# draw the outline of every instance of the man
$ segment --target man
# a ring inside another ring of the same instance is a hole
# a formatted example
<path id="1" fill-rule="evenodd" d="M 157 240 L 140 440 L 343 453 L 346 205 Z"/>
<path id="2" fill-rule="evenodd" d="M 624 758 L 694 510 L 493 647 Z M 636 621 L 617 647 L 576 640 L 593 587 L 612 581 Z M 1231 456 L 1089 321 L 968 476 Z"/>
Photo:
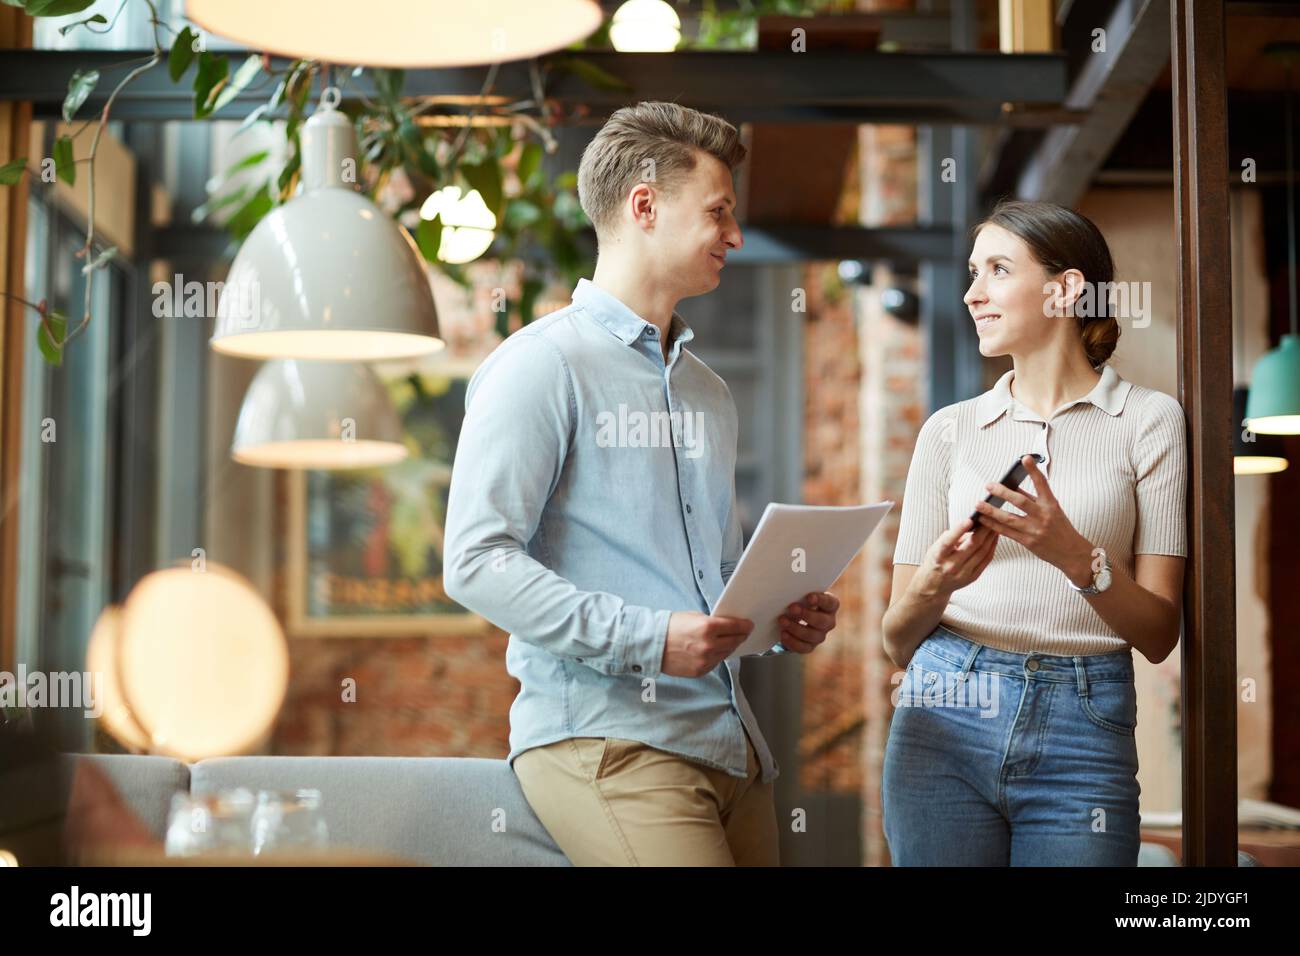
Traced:
<path id="1" fill-rule="evenodd" d="M 506 667 L 522 684 L 511 710 L 510 760 L 532 809 L 576 865 L 776 865 L 779 846 L 771 783 L 779 773 L 738 682 L 740 661 L 730 657 L 754 627 L 752 621 L 709 615 L 743 550 L 734 485 L 738 414 L 726 384 L 684 347 L 694 335 L 674 309 L 679 300 L 716 289 L 728 252 L 742 246 L 731 173 L 746 154 L 735 128 L 721 119 L 670 103 L 643 103 L 616 111 L 582 154 L 578 183 L 580 202 L 596 229 L 599 248 L 594 278 L 578 282 L 570 305 L 514 333 L 489 356 L 472 378 L 450 488 L 443 581 L 449 596 L 510 632 Z M 790 606 L 775 653 L 810 653 L 834 626 L 838 600 L 821 592 Z"/>

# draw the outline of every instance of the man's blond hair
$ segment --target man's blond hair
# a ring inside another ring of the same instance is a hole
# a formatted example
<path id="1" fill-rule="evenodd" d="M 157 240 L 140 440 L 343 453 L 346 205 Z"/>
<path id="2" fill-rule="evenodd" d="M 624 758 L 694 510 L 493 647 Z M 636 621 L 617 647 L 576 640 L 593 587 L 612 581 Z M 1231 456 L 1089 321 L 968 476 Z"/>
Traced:
<path id="1" fill-rule="evenodd" d="M 672 195 L 683 176 L 695 168 L 698 150 L 715 157 L 731 171 L 745 158 L 746 150 L 735 127 L 722 118 L 669 102 L 642 102 L 614 112 L 583 151 L 578 173 L 578 193 L 581 206 L 599 234 L 613 225 L 630 189 L 642 182 L 652 182 L 667 195 Z"/>

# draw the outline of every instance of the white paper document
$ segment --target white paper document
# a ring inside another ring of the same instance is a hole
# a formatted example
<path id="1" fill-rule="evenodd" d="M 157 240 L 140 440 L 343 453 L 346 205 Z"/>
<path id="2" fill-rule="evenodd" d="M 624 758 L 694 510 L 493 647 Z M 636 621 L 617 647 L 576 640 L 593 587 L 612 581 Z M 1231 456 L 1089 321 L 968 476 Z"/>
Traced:
<path id="1" fill-rule="evenodd" d="M 826 591 L 844 571 L 894 504 L 887 501 L 872 505 L 840 507 L 768 504 L 712 614 L 745 618 L 754 621 L 754 629 L 747 639 L 731 656 L 764 653 L 781 640 L 779 618 L 790 604 L 799 603 L 808 593 Z"/>

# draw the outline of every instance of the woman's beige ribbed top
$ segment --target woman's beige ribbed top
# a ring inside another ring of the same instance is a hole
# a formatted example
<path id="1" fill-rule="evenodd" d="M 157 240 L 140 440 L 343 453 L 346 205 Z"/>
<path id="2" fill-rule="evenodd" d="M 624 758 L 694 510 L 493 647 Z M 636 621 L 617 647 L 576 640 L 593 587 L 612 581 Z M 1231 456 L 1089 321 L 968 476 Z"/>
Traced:
<path id="1" fill-rule="evenodd" d="M 940 534 L 971 514 L 977 501 L 986 497 L 985 483 L 998 481 L 1019 456 L 1035 452 L 1048 458 L 1040 467 L 1071 523 L 1095 547 L 1104 548 L 1112 566 L 1132 576 L 1135 553 L 1186 556 L 1185 421 L 1181 406 L 1169 395 L 1126 382 L 1109 365 L 1089 395 L 1061 407 L 1046 421 L 1012 397 L 1013 371 L 1006 373 L 993 388 L 975 398 L 946 407 L 930 417 L 920 431 L 907 480 L 894 563 L 917 565 Z M 1013 652 L 1092 656 L 1130 647 L 1102 620 L 1084 596 L 1074 591 L 1063 572 L 1007 537 L 999 537 L 991 563 L 974 583 L 953 593 L 941 624 L 974 642 Z"/>

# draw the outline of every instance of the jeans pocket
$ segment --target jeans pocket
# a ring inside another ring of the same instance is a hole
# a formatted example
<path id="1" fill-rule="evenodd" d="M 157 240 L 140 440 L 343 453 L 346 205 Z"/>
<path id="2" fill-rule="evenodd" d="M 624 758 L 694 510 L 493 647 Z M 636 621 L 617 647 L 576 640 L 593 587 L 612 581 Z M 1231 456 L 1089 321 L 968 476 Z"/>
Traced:
<path id="1" fill-rule="evenodd" d="M 1088 683 L 1086 695 L 1079 698 L 1083 710 L 1088 719 L 1101 728 L 1116 734 L 1128 736 L 1134 736 L 1137 722 L 1135 685 L 1130 681 L 1113 680 Z"/>
<path id="2" fill-rule="evenodd" d="M 900 706 L 932 706 L 951 705 L 963 694 L 965 682 L 972 679 L 972 675 L 962 672 L 961 668 L 929 654 L 922 655 L 918 652 L 909 664 L 900 688 L 899 699 Z"/>

